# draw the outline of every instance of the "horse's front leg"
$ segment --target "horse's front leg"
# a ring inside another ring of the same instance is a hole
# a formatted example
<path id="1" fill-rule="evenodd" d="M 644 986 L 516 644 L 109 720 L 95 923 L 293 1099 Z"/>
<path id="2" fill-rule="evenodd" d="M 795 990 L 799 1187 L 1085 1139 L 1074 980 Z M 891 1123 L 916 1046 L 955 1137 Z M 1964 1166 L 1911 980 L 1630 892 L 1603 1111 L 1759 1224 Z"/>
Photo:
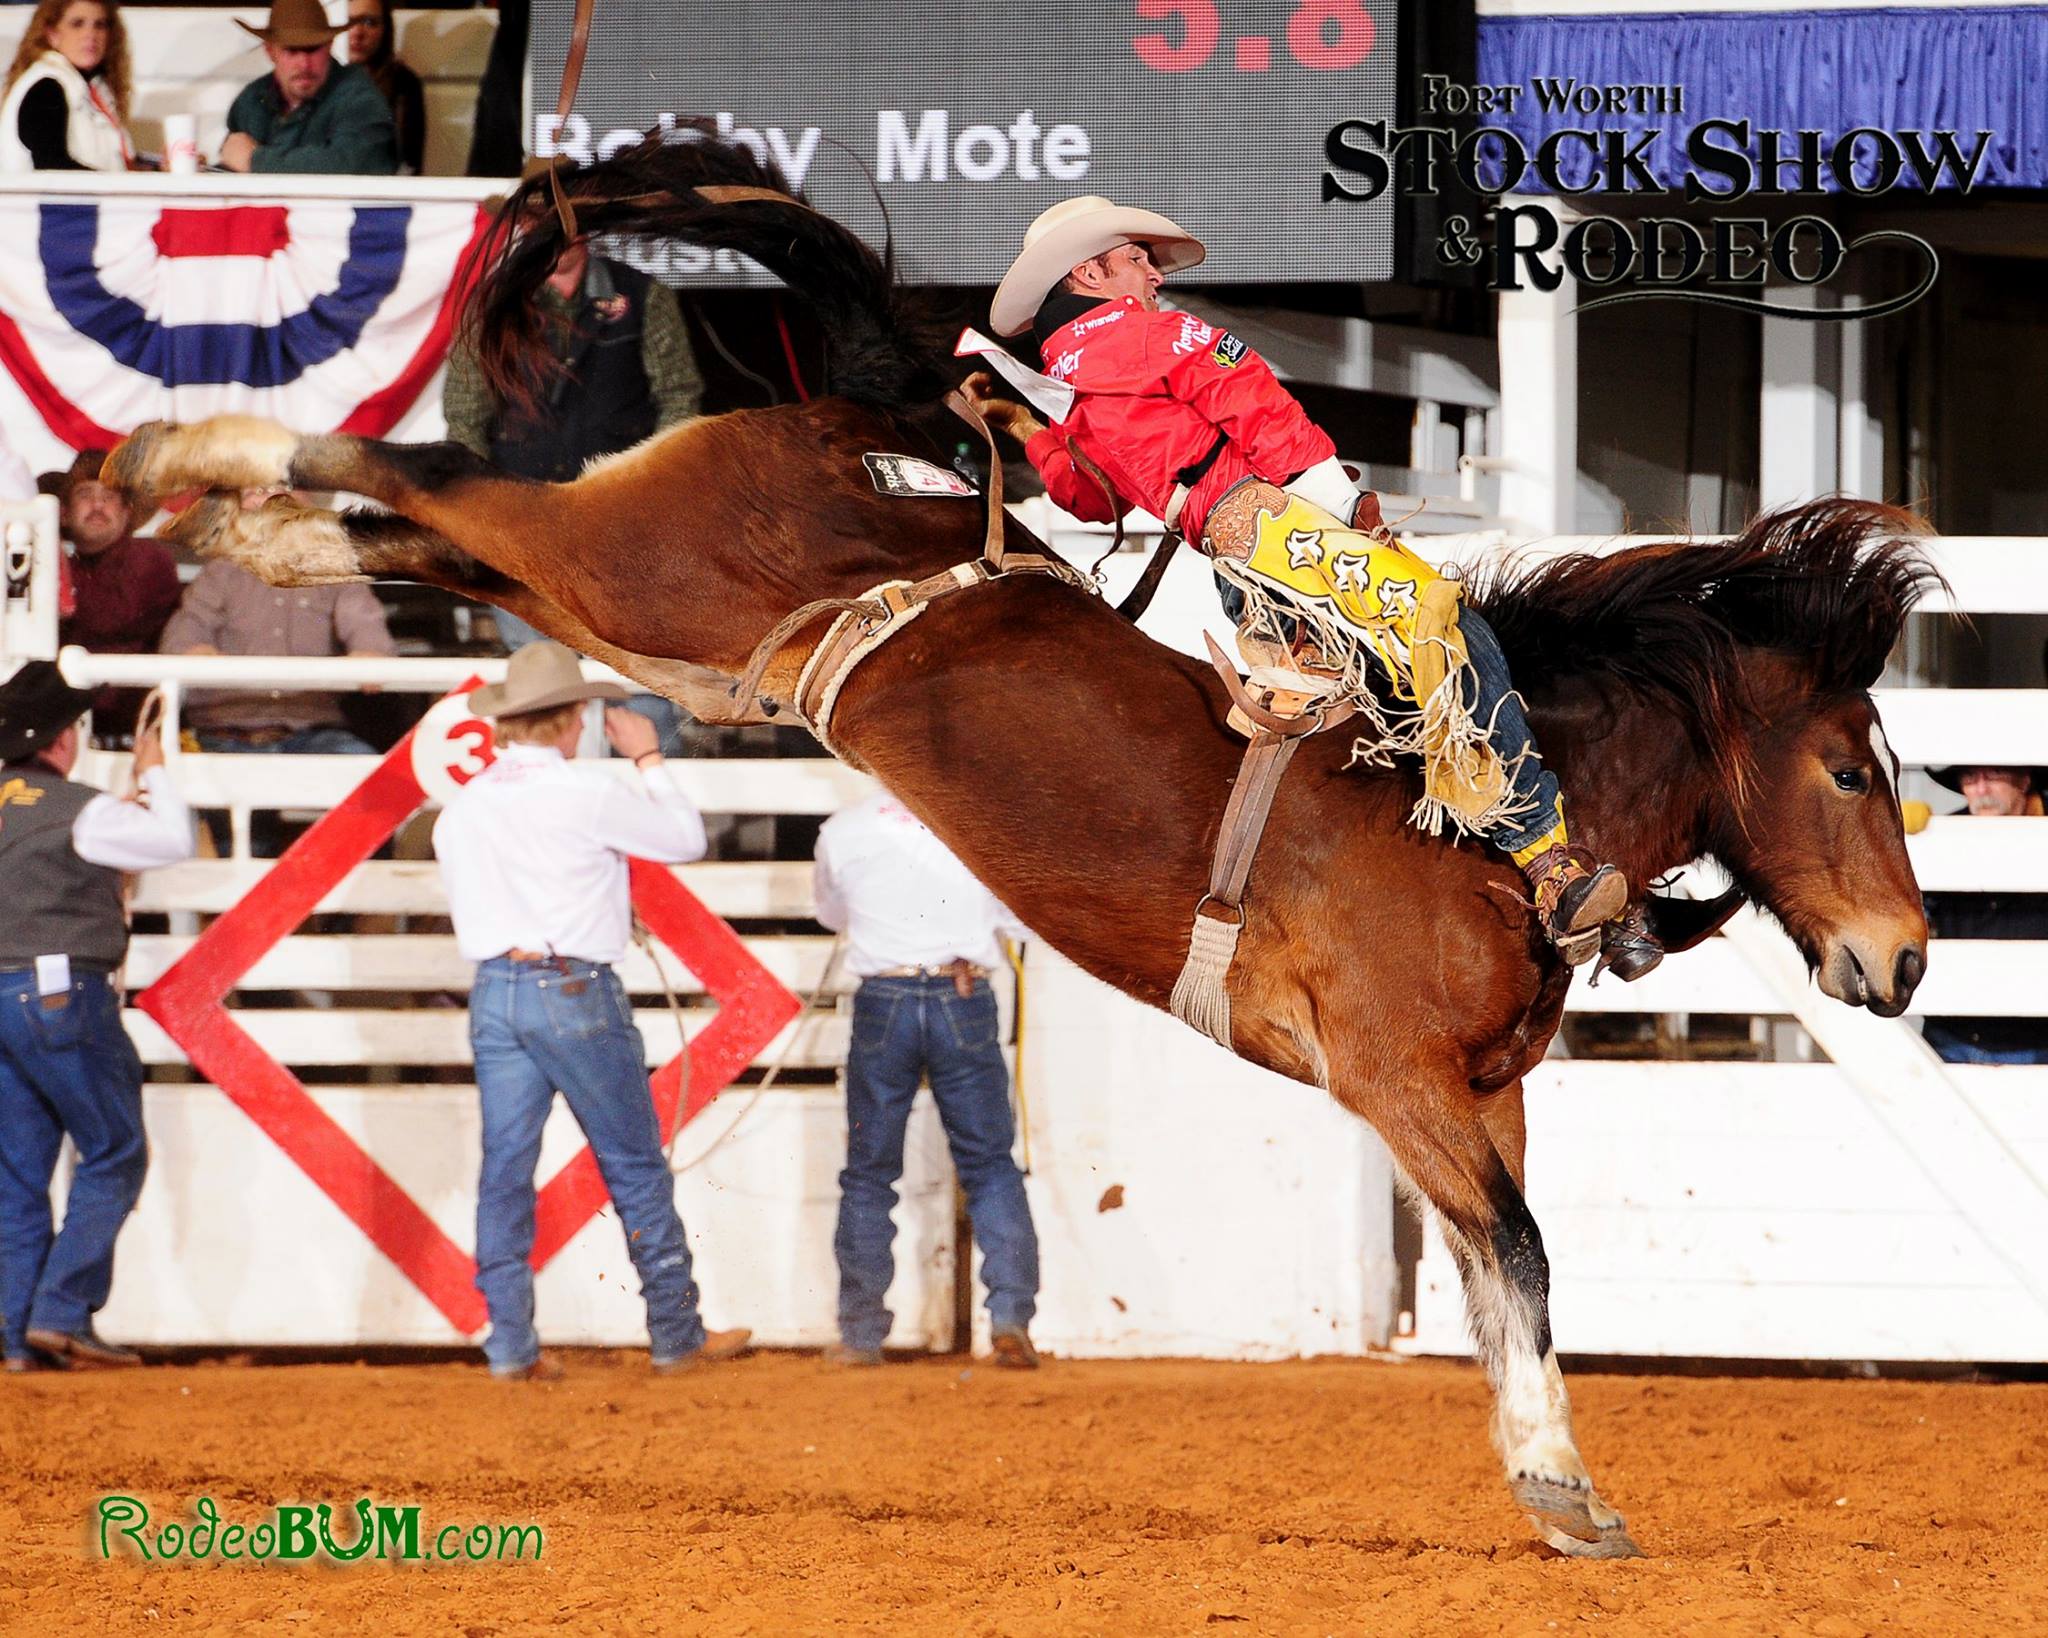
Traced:
<path id="1" fill-rule="evenodd" d="M 1339 1072 L 1332 1085 L 1342 1101 L 1374 1122 L 1406 1176 L 1434 1207 L 1462 1277 L 1471 1332 L 1495 1393 L 1494 1436 L 1512 1493 L 1546 1544 L 1575 1557 L 1637 1556 L 1622 1515 L 1600 1500 L 1573 1433 L 1568 1397 L 1552 1344 L 1548 1308 L 1549 1269 L 1540 1234 L 1517 1181 L 1521 1160 L 1520 1084 L 1494 1094 L 1488 1108 L 1463 1083 L 1434 1076 L 1420 1091 L 1383 1092 L 1382 1070 L 1355 1081 Z M 1496 1145 L 1493 1127 L 1513 1150 L 1512 1165 Z"/>

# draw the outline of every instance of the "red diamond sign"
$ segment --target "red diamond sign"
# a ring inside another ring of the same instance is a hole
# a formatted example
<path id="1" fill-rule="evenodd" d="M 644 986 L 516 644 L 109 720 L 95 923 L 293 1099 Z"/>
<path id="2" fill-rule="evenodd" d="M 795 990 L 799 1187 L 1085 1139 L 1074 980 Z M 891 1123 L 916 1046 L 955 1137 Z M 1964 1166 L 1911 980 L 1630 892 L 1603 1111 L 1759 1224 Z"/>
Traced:
<path id="1" fill-rule="evenodd" d="M 259 958 L 305 920 L 324 897 L 416 812 L 429 795 L 444 799 L 491 761 L 489 728 L 466 710 L 474 679 L 438 703 L 349 796 L 300 837 L 254 889 L 203 932 L 183 957 L 135 1000 L 185 1051 L 193 1065 L 250 1117 L 421 1291 L 460 1333 L 473 1334 L 487 1322 L 471 1254 L 456 1244 L 350 1134 L 321 1108 L 300 1080 L 243 1031 L 223 1002 Z M 799 1000 L 752 955 L 734 932 L 665 868 L 635 859 L 631 867 L 632 901 L 644 922 L 720 1003 L 715 1019 L 686 1043 L 690 1094 L 682 1100 L 684 1054 L 659 1067 L 650 1078 L 650 1092 L 665 1136 L 673 1136 L 743 1070 L 800 1008 Z M 538 1190 L 533 1267 L 543 1268 L 608 1201 L 594 1157 L 587 1144 Z"/>

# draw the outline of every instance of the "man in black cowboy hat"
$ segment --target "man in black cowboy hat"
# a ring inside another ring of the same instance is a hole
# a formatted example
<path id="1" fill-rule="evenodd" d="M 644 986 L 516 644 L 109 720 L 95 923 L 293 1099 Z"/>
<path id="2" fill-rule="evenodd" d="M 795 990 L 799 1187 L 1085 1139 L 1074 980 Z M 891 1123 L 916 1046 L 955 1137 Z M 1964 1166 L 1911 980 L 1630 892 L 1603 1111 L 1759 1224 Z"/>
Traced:
<path id="1" fill-rule="evenodd" d="M 1930 928 L 1938 938 L 2048 941 L 2048 894 L 1935 892 L 1925 895 Z M 1928 1042 L 1948 1062 L 1994 1064 L 2048 1063 L 2048 1019 L 2037 1017 L 1928 1017 L 1923 1028 Z M 1985 818 L 2042 817 L 2044 792 L 2048 792 L 2048 769 L 2012 766 L 1957 765 L 1927 770 L 1934 782 L 1965 797 L 1967 816 Z"/>
<path id="2" fill-rule="evenodd" d="M 54 663 L 33 660 L 0 687 L 0 939 L 0 1319 L 8 1372 L 68 1365 L 134 1365 L 135 1353 L 97 1338 L 92 1318 L 109 1297 L 116 1237 L 139 1195 L 148 1159 L 142 1119 L 142 1066 L 123 1027 L 112 979 L 126 952 L 127 930 L 120 874 L 186 859 L 193 851 L 190 813 L 162 767 L 162 750 L 153 732 L 139 737 L 134 760 L 144 801 L 126 802 L 68 778 L 82 746 L 79 721 L 92 696 L 66 684 Z M 68 1135 L 79 1154 L 60 1233 L 53 1234 L 49 1192 L 61 1141 Z"/>
<path id="3" fill-rule="evenodd" d="M 274 70 L 244 87 L 230 107 L 219 164 L 232 171 L 378 175 L 396 175 L 399 164 L 396 131 L 390 107 L 365 69 L 336 62 L 331 42 L 347 25 L 329 23 L 319 0 L 275 0 L 262 30 L 237 22 L 262 42 Z"/>

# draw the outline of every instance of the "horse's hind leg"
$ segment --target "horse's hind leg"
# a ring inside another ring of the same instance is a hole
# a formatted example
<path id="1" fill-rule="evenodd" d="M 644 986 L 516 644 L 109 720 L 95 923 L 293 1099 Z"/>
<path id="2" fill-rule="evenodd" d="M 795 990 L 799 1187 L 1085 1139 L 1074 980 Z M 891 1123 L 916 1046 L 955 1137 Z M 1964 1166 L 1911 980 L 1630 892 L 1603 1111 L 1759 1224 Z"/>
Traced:
<path id="1" fill-rule="evenodd" d="M 256 507 L 243 507 L 238 494 L 211 492 L 179 515 L 164 531 L 164 537 L 210 556 L 228 556 L 271 585 L 298 586 L 345 581 L 413 581 L 441 587 L 507 610 L 548 635 L 607 664 L 687 709 L 699 721 L 718 725 L 768 721 L 751 703 L 743 705 L 731 698 L 729 677 L 694 664 L 635 653 L 599 639 L 585 624 L 531 588 L 486 566 L 449 540 L 398 515 L 357 509 L 342 513 L 307 506 L 288 495 L 273 495 Z"/>
<path id="2" fill-rule="evenodd" d="M 1464 1086 L 1448 1083 L 1414 1095 L 1344 1099 L 1375 1123 L 1408 1178 L 1434 1206 L 1464 1284 L 1469 1326 L 1495 1392 L 1494 1435 L 1512 1492 L 1545 1542 L 1572 1556 L 1619 1557 L 1638 1554 L 1620 1514 L 1600 1500 L 1573 1434 L 1569 1402 L 1552 1343 L 1548 1311 L 1549 1269 L 1540 1233 L 1516 1180 L 1520 1165 L 1519 1085 L 1493 1096 L 1515 1100 L 1485 1112 Z M 1494 1142 L 1493 1125 L 1516 1148 L 1513 1169 Z M 1340 1097 L 1348 1090 L 1341 1074 L 1334 1083 Z"/>
<path id="3" fill-rule="evenodd" d="M 195 424 L 148 423 L 110 452 L 104 475 L 136 492 L 171 495 L 195 488 L 222 491 L 287 488 L 353 492 L 366 496 L 455 543 L 475 560 L 525 583 L 537 585 L 534 539 L 546 533 L 546 487 L 509 477 L 457 444 L 398 445 L 342 434 L 298 435 L 272 422 L 245 416 L 218 416 Z M 337 578 L 344 553 L 297 527 L 289 535 L 298 546 L 317 553 L 310 565 L 278 566 L 276 572 Z M 253 532 L 220 531 L 223 547 L 261 576 L 265 555 Z"/>

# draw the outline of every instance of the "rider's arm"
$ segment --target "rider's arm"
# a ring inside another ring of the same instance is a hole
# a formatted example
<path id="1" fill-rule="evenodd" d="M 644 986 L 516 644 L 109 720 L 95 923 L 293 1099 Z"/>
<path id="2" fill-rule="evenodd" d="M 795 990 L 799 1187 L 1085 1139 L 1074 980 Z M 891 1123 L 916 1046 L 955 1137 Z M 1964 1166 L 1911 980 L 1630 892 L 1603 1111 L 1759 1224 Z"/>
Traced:
<path id="1" fill-rule="evenodd" d="M 1057 505 L 1082 521 L 1109 523 L 1117 521 L 1110 500 L 1094 480 L 1077 469 L 1061 435 L 1056 429 L 1043 428 L 1024 443 L 1025 453 L 1045 483 L 1049 495 Z"/>
<path id="2" fill-rule="evenodd" d="M 1185 334 L 1181 314 L 1159 314 L 1170 323 L 1156 327 L 1147 344 L 1172 353 L 1163 373 L 1168 392 L 1189 404 L 1228 435 L 1258 476 L 1282 485 L 1309 468 L 1334 457 L 1337 449 L 1327 433 L 1317 427 L 1260 356 L 1228 331 L 1217 329 L 1183 354 L 1171 350 Z"/>

